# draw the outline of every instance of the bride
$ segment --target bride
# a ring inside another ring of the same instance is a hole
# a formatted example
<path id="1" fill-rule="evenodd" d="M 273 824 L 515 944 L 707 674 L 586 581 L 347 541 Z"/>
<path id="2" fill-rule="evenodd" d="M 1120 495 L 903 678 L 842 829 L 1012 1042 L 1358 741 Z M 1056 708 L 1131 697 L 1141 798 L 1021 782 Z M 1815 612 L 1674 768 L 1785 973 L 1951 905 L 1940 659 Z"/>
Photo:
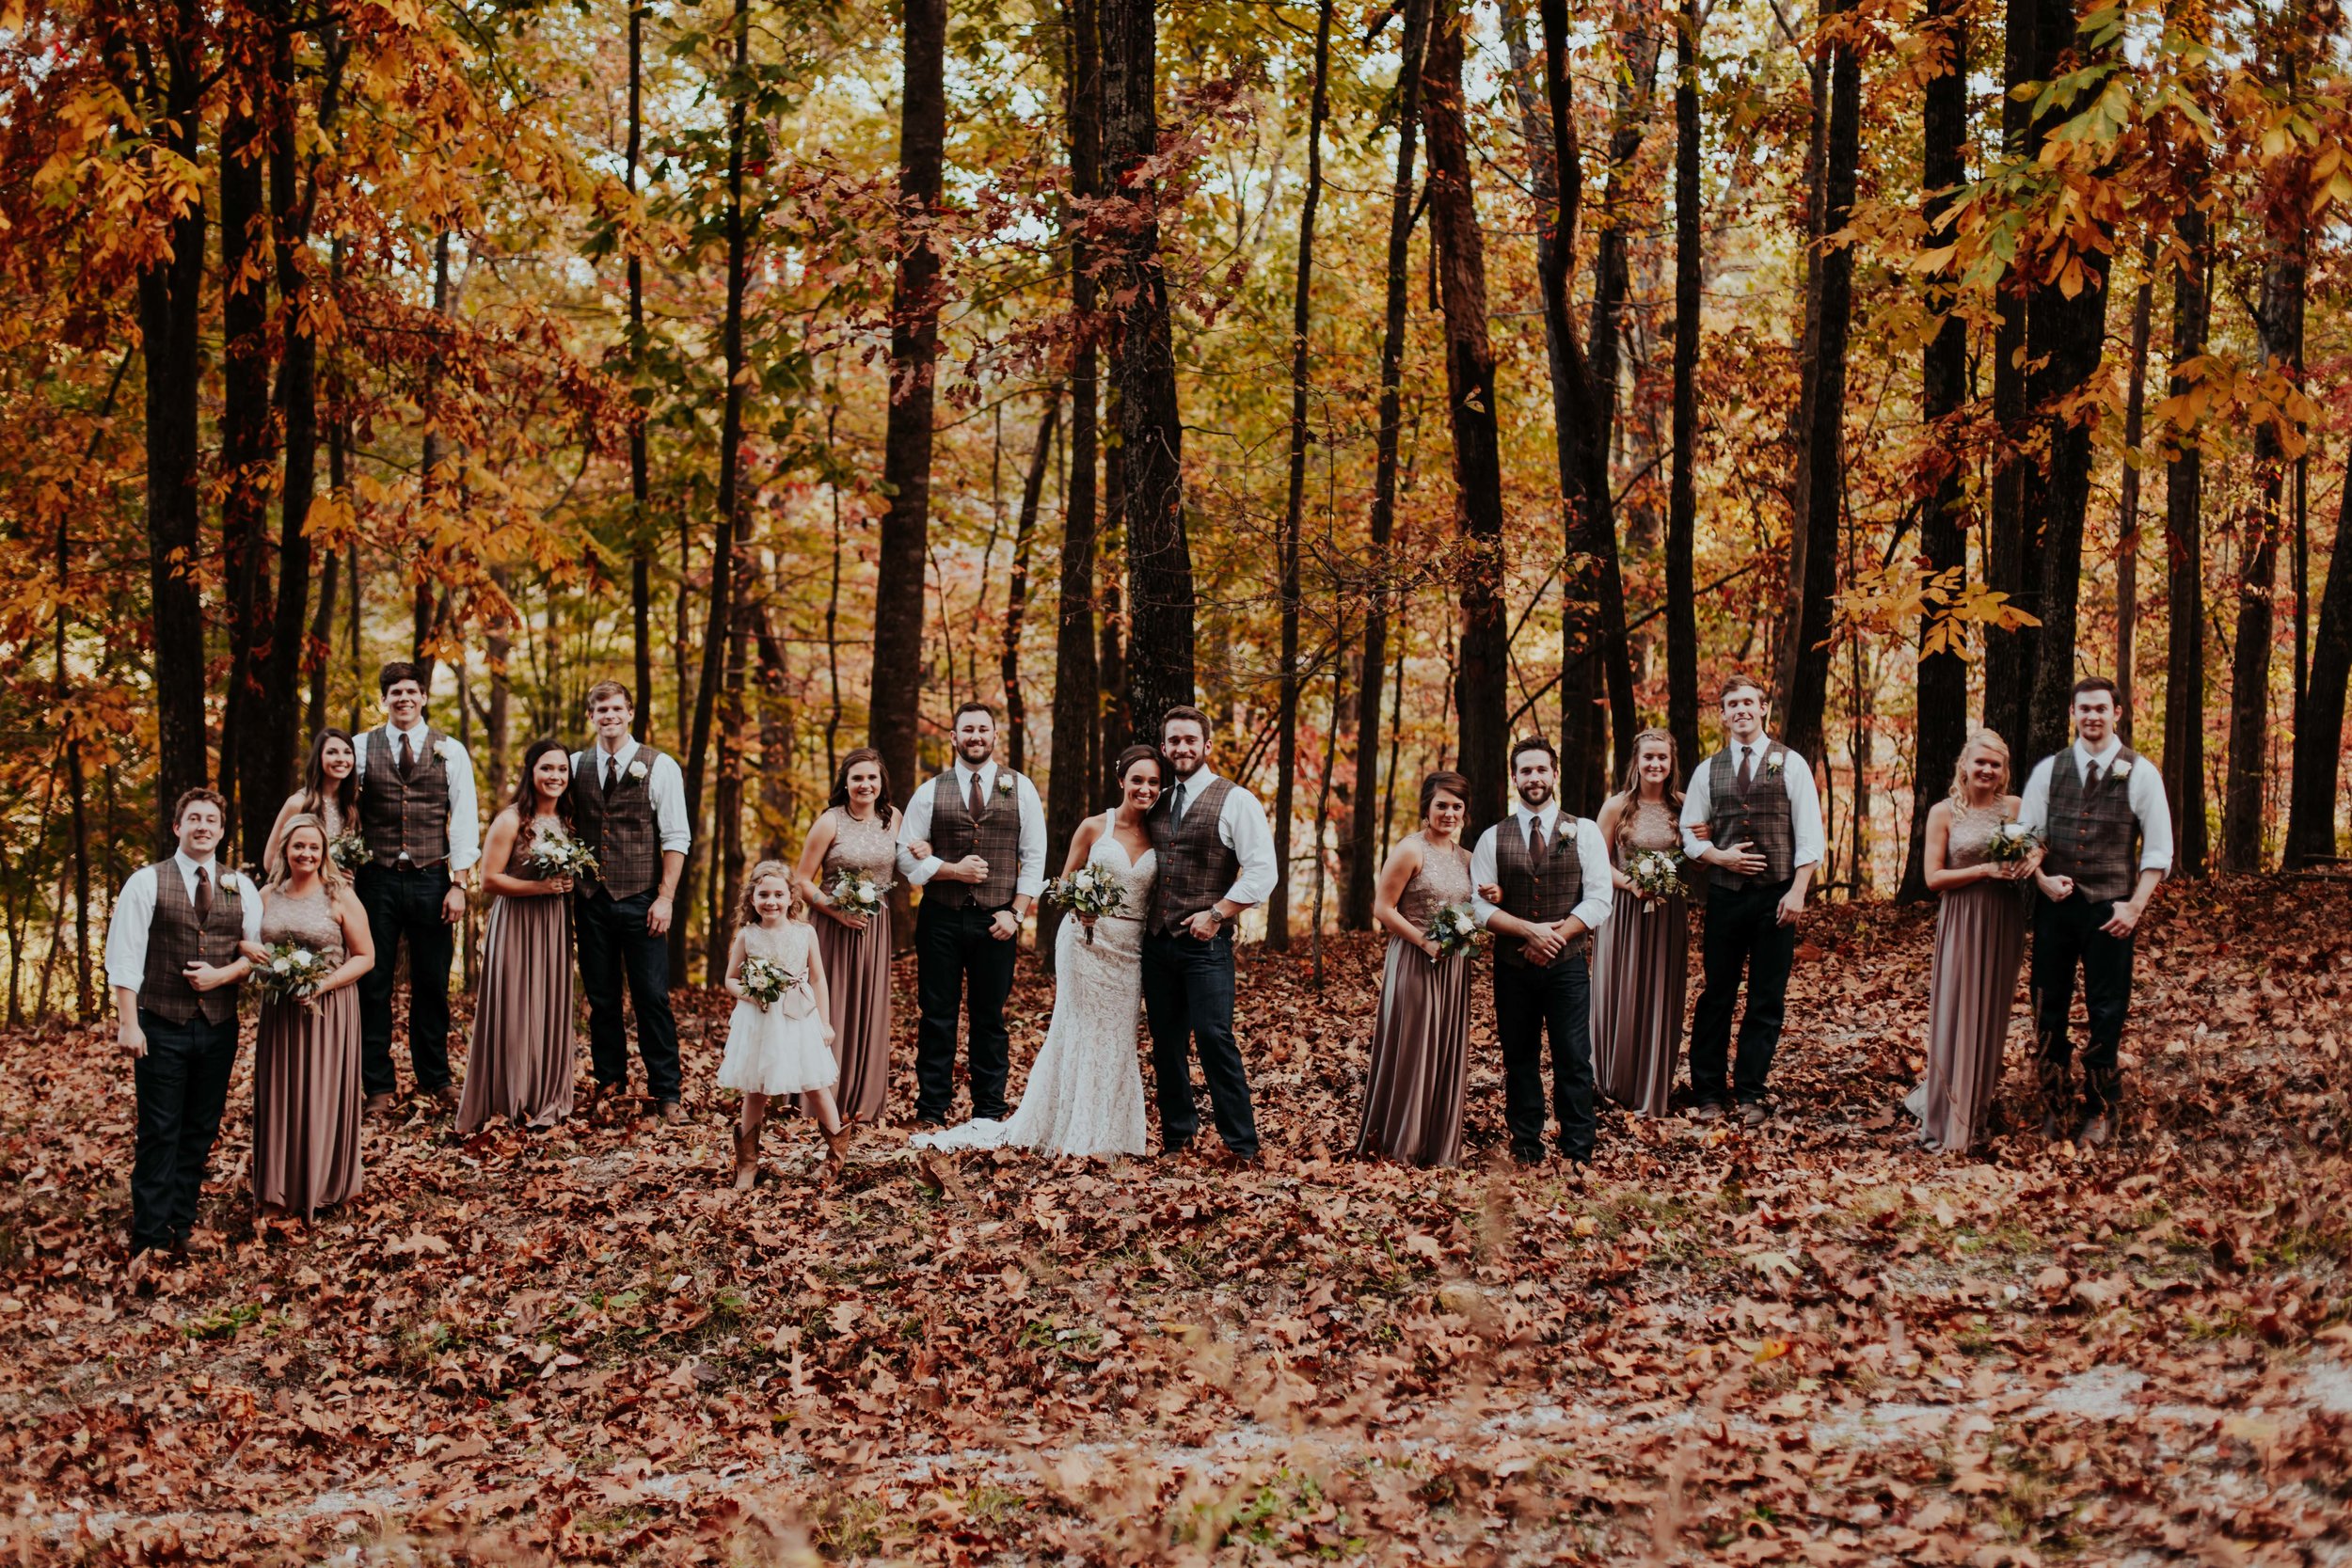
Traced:
<path id="1" fill-rule="evenodd" d="M 1084 822 L 1073 838 L 1063 873 L 1066 877 L 1089 863 L 1109 870 L 1124 895 L 1117 911 L 1095 919 L 1074 915 L 1061 924 L 1056 949 L 1057 1001 L 1045 1041 L 1031 1069 L 1020 1104 L 1006 1121 L 977 1118 L 940 1132 L 916 1134 L 912 1147 L 945 1150 L 1018 1147 L 1058 1156 L 1139 1155 L 1146 1151 L 1146 1112 L 1136 1048 L 1140 1000 L 1140 940 L 1152 889 L 1155 858 L 1143 822 L 1162 789 L 1164 763 L 1154 748 L 1136 744 L 1120 754 L 1116 768 L 1121 804 Z"/>

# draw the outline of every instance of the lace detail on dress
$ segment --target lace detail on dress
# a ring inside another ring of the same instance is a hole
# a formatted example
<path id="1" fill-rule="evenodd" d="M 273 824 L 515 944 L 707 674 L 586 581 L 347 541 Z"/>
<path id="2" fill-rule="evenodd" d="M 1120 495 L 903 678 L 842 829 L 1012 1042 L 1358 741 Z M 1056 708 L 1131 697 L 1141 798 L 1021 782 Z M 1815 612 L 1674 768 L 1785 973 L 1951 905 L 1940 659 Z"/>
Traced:
<path id="1" fill-rule="evenodd" d="M 861 822 L 843 808 L 832 808 L 835 834 L 823 858 L 824 880 L 828 883 L 843 870 L 854 868 L 881 886 L 896 880 L 896 838 L 880 813 Z"/>
<path id="2" fill-rule="evenodd" d="M 1408 881 L 1398 901 L 1398 912 L 1413 925 L 1425 928 L 1438 908 L 1447 905 L 1468 905 L 1473 894 L 1470 872 L 1470 856 L 1458 843 L 1434 844 L 1419 832 L 1409 836 L 1422 847 L 1422 865 Z"/>
<path id="3" fill-rule="evenodd" d="M 1680 852 L 1681 837 L 1677 816 L 1663 802 L 1636 800 L 1630 828 L 1622 847 L 1627 850 L 1659 849 Z"/>
<path id="4" fill-rule="evenodd" d="M 278 887 L 265 889 L 260 937 L 264 945 L 292 941 L 324 954 L 337 965 L 344 958 L 342 927 L 330 896 L 323 886 L 310 895 L 295 896 Z"/>
<path id="5" fill-rule="evenodd" d="M 1958 868 L 1982 863 L 1987 860 L 1986 850 L 1995 827 L 2010 819 L 1999 808 L 1988 810 L 1975 809 L 1955 801 L 1948 833 L 1946 860 L 1947 866 Z"/>

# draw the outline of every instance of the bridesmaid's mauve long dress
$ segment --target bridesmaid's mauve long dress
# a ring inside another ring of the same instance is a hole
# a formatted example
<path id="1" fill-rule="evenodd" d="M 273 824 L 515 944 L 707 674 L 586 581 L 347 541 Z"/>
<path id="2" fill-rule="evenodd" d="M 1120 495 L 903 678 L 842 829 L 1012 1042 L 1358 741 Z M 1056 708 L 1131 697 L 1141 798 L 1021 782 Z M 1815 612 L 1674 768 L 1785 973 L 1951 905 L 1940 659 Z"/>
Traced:
<path id="1" fill-rule="evenodd" d="M 1689 925 L 1686 899 L 1680 893 L 1647 903 L 1620 887 L 1614 893 L 1612 914 L 1596 937 L 1591 996 L 1591 1033 L 1597 1088 L 1609 1100 L 1646 1117 L 1666 1115 L 1682 1036 L 1688 978 Z M 1676 816 L 1664 803 L 1636 800 L 1629 844 L 1612 847 L 1620 870 L 1636 851 L 1660 848 L 1680 855 L 1680 834 Z"/>
<path id="2" fill-rule="evenodd" d="M 493 1117 L 502 1116 L 539 1129 L 564 1121 L 571 1115 L 576 1073 L 571 896 L 559 895 L 494 897 L 487 923 L 477 1006 L 456 1128 L 460 1134 L 471 1134 Z M 528 860 L 528 842 L 534 830 L 528 824 L 517 837 L 505 872 L 519 880 L 546 880 Z"/>
<path id="3" fill-rule="evenodd" d="M 887 1101 L 891 1017 L 891 915 L 886 902 L 862 931 L 850 929 L 819 909 L 810 911 L 826 980 L 830 1020 L 835 1031 L 832 1048 L 841 1071 L 833 1090 L 843 1120 L 881 1121 Z M 896 834 L 880 815 L 861 822 L 842 808 L 829 808 L 835 834 L 825 857 L 818 885 L 828 889 L 842 871 L 855 869 L 884 889 L 896 880 Z"/>
<path id="4" fill-rule="evenodd" d="M 344 985 L 309 1004 L 262 1001 L 260 1012 L 255 1069 L 253 1182 L 257 1204 L 276 1206 L 306 1217 L 355 1196 L 362 1186 L 360 1024 L 357 985 Z M 323 884 L 300 898 L 274 887 L 265 892 L 261 935 L 264 944 L 298 941 L 340 965 L 347 956 L 331 895 Z"/>
<path id="5" fill-rule="evenodd" d="M 1998 1085 L 2027 924 L 2024 895 L 2018 883 L 1994 879 L 1946 891 L 1941 895 L 1931 969 L 1930 1023 L 1922 1134 L 1930 1148 L 1962 1153 L 1977 1143 Z M 1997 817 L 1991 812 L 1965 812 L 1956 806 L 1948 836 L 1946 865 L 1956 869 L 1981 863 Z"/>
<path id="6" fill-rule="evenodd" d="M 1356 1150 L 1423 1166 L 1458 1164 L 1461 1151 L 1467 1037 L 1470 1012 L 1470 957 L 1462 953 L 1433 961 L 1420 947 L 1391 934 L 1371 1049 L 1365 1109 Z M 1432 845 L 1416 833 L 1422 846 L 1422 863 L 1398 899 L 1398 911 L 1415 927 L 1424 928 L 1440 906 L 1470 903 L 1470 856 L 1458 844 Z"/>

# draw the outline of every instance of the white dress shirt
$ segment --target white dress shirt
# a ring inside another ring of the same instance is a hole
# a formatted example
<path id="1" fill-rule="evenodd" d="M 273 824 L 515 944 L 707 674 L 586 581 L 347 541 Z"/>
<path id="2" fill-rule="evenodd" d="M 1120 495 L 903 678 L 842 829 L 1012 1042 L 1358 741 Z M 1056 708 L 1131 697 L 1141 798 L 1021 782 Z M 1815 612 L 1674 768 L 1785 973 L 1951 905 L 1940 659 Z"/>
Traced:
<path id="1" fill-rule="evenodd" d="M 442 756 L 449 785 L 449 818 L 446 831 L 449 846 L 448 869 L 452 876 L 462 875 L 480 859 L 480 829 L 474 775 L 466 748 L 445 735 L 441 737 Z M 427 765 L 432 760 L 421 754 L 429 726 L 421 721 L 407 732 L 415 765 Z M 363 779 L 368 758 L 367 732 L 363 732 L 355 741 L 355 779 Z M 390 757 L 396 761 L 403 731 L 389 721 L 381 727 Z"/>
<path id="2" fill-rule="evenodd" d="M 1524 844 L 1531 822 L 1540 824 L 1547 846 L 1555 845 L 1560 808 L 1556 799 L 1539 809 L 1531 809 L 1519 800 L 1502 823 L 1490 826 L 1479 836 L 1471 856 L 1472 910 L 1475 922 L 1484 928 L 1501 907 L 1487 901 L 1477 890 L 1498 882 L 1497 832 L 1507 826 Z M 1580 859 L 1582 884 L 1581 896 L 1569 912 L 1593 932 L 1606 922 L 1614 905 L 1610 853 L 1595 821 L 1581 817 L 1573 819 Z"/>
<path id="3" fill-rule="evenodd" d="M 646 787 L 656 822 L 661 851 L 685 854 L 691 847 L 691 829 L 686 809 L 682 774 L 675 760 L 665 752 L 656 753 L 649 767 Z M 572 754 L 571 763 L 577 788 L 603 789 L 608 756 L 600 741 L 586 750 Z M 639 742 L 630 735 L 610 756 L 625 776 L 639 749 Z"/>
<path id="4" fill-rule="evenodd" d="M 1222 897 L 1240 911 L 1262 903 L 1273 894 L 1279 880 L 1272 837 L 1261 801 L 1236 783 L 1228 790 L 1217 822 L 1219 843 L 1234 853 L 1239 865 L 1236 879 Z M 1184 816 L 1174 812 L 1174 787 L 1182 787 L 1186 813 L 1220 777 L 1204 766 L 1170 788 L 1169 810 L 1179 824 Z"/>
<path id="5" fill-rule="evenodd" d="M 2167 798 L 2156 767 L 2143 757 L 2135 763 L 2126 779 L 2128 801 L 2143 834 L 2139 869 L 2169 872 L 2173 852 Z M 2046 835 L 2052 768 L 2057 756 L 2037 763 L 2021 796 L 2019 824 Z M 2061 756 L 2072 758 L 2079 780 L 2088 776 L 2083 770 L 2093 764 L 2104 769 L 2111 766 L 2123 747 L 2120 738 L 2110 736 L 2106 747 L 2094 755 L 2078 738 Z"/>
<path id="6" fill-rule="evenodd" d="M 1825 836 L 1817 784 L 1804 759 L 1794 751 L 1784 752 L 1781 781 L 1790 803 L 1793 848 L 1791 869 L 1819 863 L 1824 855 Z M 1711 821 L 1713 796 L 1708 769 L 1717 759 L 1703 761 L 1690 779 L 1680 817 L 1685 857 L 1698 861 L 1708 847 L 1729 848 L 1729 845 L 1700 840 L 1690 830 Z M 1766 760 L 1774 743 L 1769 736 L 1761 734 L 1753 742 L 1729 741 L 1720 761 L 1730 770 L 1725 783 L 1735 780 L 1744 756 L 1748 762 L 1752 780 L 1761 777 Z"/>
<path id="7" fill-rule="evenodd" d="M 976 769 L 960 758 L 949 770 L 919 785 L 902 812 L 898 862 L 900 873 L 912 886 L 926 886 L 945 862 L 936 854 L 916 859 L 905 846 L 930 839 L 935 792 L 944 781 L 958 792 L 958 799 L 967 801 L 976 777 L 984 800 L 993 800 L 998 774 L 998 766 L 992 757 Z M 1041 803 L 1028 776 L 1016 774 L 1015 797 L 1019 817 L 1019 848 L 1014 897 L 1035 901 L 1044 889 L 1045 823 Z"/>
<path id="8" fill-rule="evenodd" d="M 108 985 L 137 990 L 145 982 L 148 942 L 155 905 L 157 866 L 150 864 L 131 874 L 112 909 L 103 954 Z M 245 941 L 259 943 L 262 912 L 261 893 L 249 878 L 237 875 L 234 891 L 240 901 Z M 221 869 L 211 856 L 199 863 L 176 850 L 170 863 L 177 867 L 191 903 L 195 897 L 196 875 L 200 864 L 219 897 Z"/>

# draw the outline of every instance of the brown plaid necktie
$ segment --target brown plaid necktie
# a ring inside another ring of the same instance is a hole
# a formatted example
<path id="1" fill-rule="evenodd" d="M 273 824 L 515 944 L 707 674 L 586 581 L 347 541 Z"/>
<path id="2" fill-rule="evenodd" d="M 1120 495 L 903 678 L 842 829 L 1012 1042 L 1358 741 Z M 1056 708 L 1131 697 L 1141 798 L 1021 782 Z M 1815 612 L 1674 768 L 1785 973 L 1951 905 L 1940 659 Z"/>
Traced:
<path id="1" fill-rule="evenodd" d="M 1737 784 L 1741 793 L 1745 793 L 1752 784 L 1753 747 L 1743 746 L 1740 748 L 1740 762 L 1737 774 Z"/>
<path id="2" fill-rule="evenodd" d="M 986 803 L 979 774 L 976 772 L 970 775 L 967 807 L 969 816 L 977 821 L 985 814 Z"/>
<path id="3" fill-rule="evenodd" d="M 398 773 L 405 781 L 411 773 L 413 766 L 413 756 L 408 733 L 403 730 L 400 735 L 400 743 L 397 763 Z"/>
<path id="4" fill-rule="evenodd" d="M 619 770 L 617 753 L 608 753 L 602 786 L 602 793 L 608 797 L 616 785 Z"/>
<path id="5" fill-rule="evenodd" d="M 195 871 L 195 884 L 192 900 L 197 921 L 199 926 L 207 924 L 214 905 L 214 892 L 212 883 L 204 866 L 199 865 Z"/>
<path id="6" fill-rule="evenodd" d="M 1546 854 L 1545 839 L 1540 817 L 1531 817 L 1528 830 L 1528 849 L 1531 860 L 1539 870 Z"/>

